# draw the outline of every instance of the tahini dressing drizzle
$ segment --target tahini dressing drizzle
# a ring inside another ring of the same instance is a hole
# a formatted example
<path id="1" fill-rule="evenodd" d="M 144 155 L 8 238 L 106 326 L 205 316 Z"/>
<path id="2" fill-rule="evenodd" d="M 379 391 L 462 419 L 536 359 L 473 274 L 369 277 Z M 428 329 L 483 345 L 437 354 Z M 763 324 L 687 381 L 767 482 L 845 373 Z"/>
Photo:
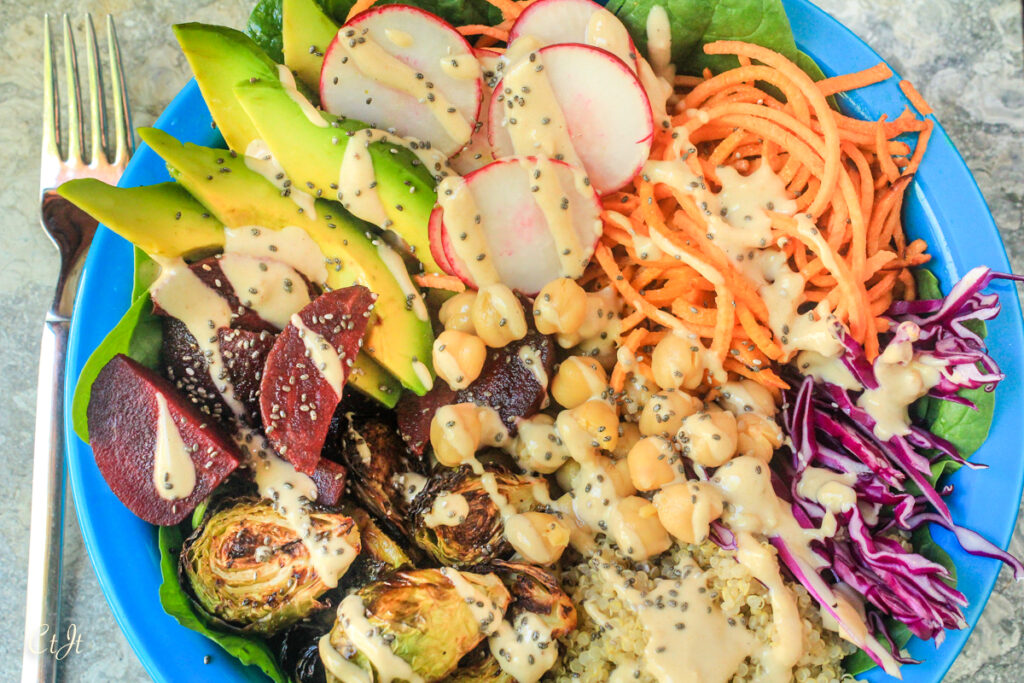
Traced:
<path id="1" fill-rule="evenodd" d="M 294 186 L 286 174 L 283 167 L 273 155 L 265 141 L 261 139 L 254 139 L 247 145 L 244 155 L 244 161 L 247 168 L 263 177 L 277 187 L 283 195 L 290 197 L 300 210 L 312 218 L 316 218 L 315 198 L 311 195 Z"/>
<path id="2" fill-rule="evenodd" d="M 184 498 L 190 495 L 194 489 L 196 481 L 196 473 L 193 461 L 168 408 L 167 401 L 163 394 L 156 392 L 157 414 L 157 426 L 154 459 L 153 483 L 160 497 L 166 500 L 174 500 Z"/>

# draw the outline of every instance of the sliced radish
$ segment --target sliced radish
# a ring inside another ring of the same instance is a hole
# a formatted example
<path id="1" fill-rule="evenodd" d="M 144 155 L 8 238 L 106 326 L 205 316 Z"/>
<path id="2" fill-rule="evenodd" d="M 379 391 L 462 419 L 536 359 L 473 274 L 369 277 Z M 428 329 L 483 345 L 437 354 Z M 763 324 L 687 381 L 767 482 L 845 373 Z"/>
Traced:
<path id="1" fill-rule="evenodd" d="M 489 139 L 497 157 L 533 154 L 544 154 L 582 165 L 596 190 L 603 195 L 619 189 L 635 176 L 650 153 L 654 127 L 652 112 L 648 97 L 636 77 L 623 62 L 605 50 L 580 44 L 558 44 L 542 48 L 506 68 L 502 81 L 495 87 L 489 113 Z M 516 126 L 517 141 L 511 136 L 512 126 Z"/>
<path id="2" fill-rule="evenodd" d="M 637 50 L 628 31 L 618 18 L 605 8 L 590 0 L 539 0 L 522 12 L 510 30 L 509 43 L 521 38 L 531 39 L 539 46 L 563 43 L 580 43 L 604 49 L 619 57 L 636 74 L 647 94 L 653 109 L 656 122 L 667 126 L 666 101 L 673 95 L 672 79 L 659 78 L 655 70 Z"/>
<path id="3" fill-rule="evenodd" d="M 439 198 L 442 223 L 441 242 L 453 274 L 461 278 L 470 286 L 477 286 L 477 275 L 485 275 L 527 295 L 533 295 L 549 282 L 560 277 L 579 277 L 592 254 L 601 230 L 599 198 L 582 171 L 563 162 L 532 157 L 516 157 L 497 161 L 469 174 L 463 179 L 446 179 L 440 187 Z M 475 241 L 481 248 L 469 248 Z"/>
<path id="4" fill-rule="evenodd" d="M 469 144 L 451 159 L 451 165 L 460 175 L 465 175 L 489 163 L 495 159 L 488 137 L 486 123 L 488 119 L 489 104 L 493 88 L 500 79 L 500 74 L 504 64 L 501 53 L 483 49 L 473 49 L 480 65 L 483 79 L 483 95 L 478 120 Z"/>
<path id="5" fill-rule="evenodd" d="M 443 238 L 443 228 L 442 213 L 440 207 L 435 207 L 431 213 L 428 224 L 428 240 L 431 254 L 438 265 L 444 272 L 450 275 L 454 275 L 453 269 L 444 249 Z"/>
<path id="6" fill-rule="evenodd" d="M 538 0 L 521 13 L 511 28 L 509 34 L 509 44 L 523 36 L 533 37 L 542 46 L 566 43 L 577 43 L 589 45 L 607 50 L 618 57 L 636 73 L 637 51 L 628 31 L 618 18 L 602 6 L 590 0 Z"/>
<path id="7" fill-rule="evenodd" d="M 482 81 L 479 64 L 466 40 L 443 19 L 417 8 L 401 5 L 387 5 L 364 11 L 342 27 L 326 52 L 321 73 L 320 94 L 322 105 L 328 112 L 361 120 L 383 129 L 394 129 L 399 135 L 428 141 L 447 156 L 456 153 L 469 141 L 478 120 L 482 91 Z"/>

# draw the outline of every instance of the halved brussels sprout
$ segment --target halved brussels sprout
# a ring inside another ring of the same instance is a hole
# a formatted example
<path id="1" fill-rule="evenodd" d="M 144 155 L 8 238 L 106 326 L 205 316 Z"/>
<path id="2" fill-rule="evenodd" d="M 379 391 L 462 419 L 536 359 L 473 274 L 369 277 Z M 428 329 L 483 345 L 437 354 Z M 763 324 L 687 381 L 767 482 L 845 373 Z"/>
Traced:
<path id="1" fill-rule="evenodd" d="M 451 675 L 446 678 L 444 683 L 516 683 L 515 679 L 504 672 L 495 658 L 491 653 L 488 642 L 482 642 L 460 661 L 458 667 Z"/>
<path id="2" fill-rule="evenodd" d="M 372 681 L 421 679 L 428 683 L 442 679 L 454 670 L 461 659 L 483 640 L 488 618 L 480 619 L 483 611 L 500 620 L 510 600 L 509 594 L 499 578 L 491 574 L 484 575 L 459 572 L 461 579 L 454 581 L 445 574 L 456 570 L 420 569 L 392 573 L 380 581 L 367 585 L 345 598 L 339 606 L 337 619 L 330 633 L 328 656 L 324 656 L 325 643 L 321 645 L 321 653 L 327 673 L 328 683 L 345 682 L 360 677 L 360 670 Z"/>
<path id="3" fill-rule="evenodd" d="M 577 622 L 577 615 L 575 607 L 568 595 L 563 591 L 556 577 L 550 572 L 540 567 L 530 564 L 498 560 L 491 563 L 487 568 L 499 576 L 511 594 L 512 602 L 508 611 L 510 621 L 523 612 L 531 612 L 538 615 L 551 631 L 552 638 L 558 638 L 575 629 Z"/>
<path id="4" fill-rule="evenodd" d="M 354 519 L 359 531 L 362 549 L 343 579 L 344 588 L 356 588 L 378 580 L 391 571 L 412 567 L 413 563 L 400 545 L 390 536 L 381 529 L 364 509 L 352 507 L 343 510 Z"/>
<path id="5" fill-rule="evenodd" d="M 211 616 L 227 625 L 243 631 L 272 635 L 323 606 L 317 599 L 329 589 L 320 578 L 298 533 L 268 502 L 253 498 L 228 499 L 208 512 L 202 523 L 185 542 L 180 558 L 179 571 L 198 604 Z M 355 522 L 349 517 L 338 513 L 311 512 L 314 533 L 344 538 L 347 544 L 358 551 L 361 545 Z"/>
<path id="6" fill-rule="evenodd" d="M 467 466 L 437 472 L 430 477 L 426 486 L 413 502 L 411 512 L 414 532 L 412 540 L 441 564 L 465 568 L 512 555 L 512 547 L 505 539 L 502 513 L 491 494 L 486 490 L 483 478 Z M 536 508 L 538 503 L 534 496 L 534 485 L 538 483 L 537 479 L 515 474 L 503 468 L 491 466 L 486 470 L 495 476 L 497 492 L 514 512 L 524 512 Z M 444 504 L 460 511 L 450 523 L 446 518 L 439 519 L 434 505 L 441 497 Z"/>

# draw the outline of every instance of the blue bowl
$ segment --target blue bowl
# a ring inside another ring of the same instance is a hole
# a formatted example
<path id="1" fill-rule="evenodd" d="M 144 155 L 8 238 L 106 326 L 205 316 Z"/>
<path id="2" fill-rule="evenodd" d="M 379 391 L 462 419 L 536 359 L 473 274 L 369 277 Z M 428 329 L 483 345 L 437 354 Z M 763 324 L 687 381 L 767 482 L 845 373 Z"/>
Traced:
<path id="1" fill-rule="evenodd" d="M 149 674 L 158 682 L 219 680 L 267 681 L 260 671 L 240 664 L 207 639 L 182 627 L 161 609 L 158 598 L 160 574 L 155 528 L 134 517 L 111 493 L 96 466 L 91 449 L 74 434 L 70 422 L 72 389 L 88 357 L 128 308 L 132 281 L 132 250 L 129 243 L 103 227 L 98 232 L 86 264 L 72 328 L 68 361 L 67 421 L 68 465 L 83 538 L 102 588 L 117 621 Z M 995 418 L 990 437 L 973 459 L 991 467 L 982 471 L 961 470 L 950 479 L 955 488 L 948 500 L 954 519 L 1006 548 L 1016 521 L 1024 476 L 1019 430 L 1024 421 L 1024 397 L 1020 390 L 1024 336 L 1016 288 L 999 281 L 991 288 L 999 293 L 1005 310 L 989 327 L 994 356 L 1009 378 L 999 386 Z M 937 124 L 925 158 L 904 205 L 908 234 L 926 239 L 933 258 L 930 266 L 946 288 L 973 266 L 985 265 L 1004 272 L 1010 268 L 999 234 L 975 181 L 944 130 Z M 938 683 L 959 653 L 982 611 L 998 575 L 999 562 L 964 554 L 950 534 L 939 528 L 933 531 L 936 541 L 949 551 L 958 568 L 959 586 L 970 602 L 965 612 L 969 628 L 949 633 L 941 648 L 913 639 L 909 651 L 924 664 L 903 667 L 904 680 L 913 683 Z M 828 75 L 859 70 L 876 64 L 882 59 L 845 27 L 805 0 L 786 0 L 785 5 L 800 48 L 814 58 Z M 181 139 L 206 146 L 222 143 L 194 81 L 181 91 L 155 125 Z M 846 110 L 863 118 L 896 117 L 908 103 L 897 86 L 898 77 L 841 98 Z M 120 183 L 125 187 L 169 180 L 163 162 L 145 145 L 137 151 Z M 876 669 L 863 677 L 871 681 L 893 680 Z M 202 663 L 205 654 L 214 655 L 209 666 Z"/>

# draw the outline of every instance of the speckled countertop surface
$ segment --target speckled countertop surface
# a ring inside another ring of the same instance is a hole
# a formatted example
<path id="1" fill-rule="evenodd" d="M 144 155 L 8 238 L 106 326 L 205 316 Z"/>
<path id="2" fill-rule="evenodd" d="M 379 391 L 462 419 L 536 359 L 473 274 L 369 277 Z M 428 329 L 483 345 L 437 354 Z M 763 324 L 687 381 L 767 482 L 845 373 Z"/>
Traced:
<path id="1" fill-rule="evenodd" d="M 252 0 L 56 0 L 49 2 L 0 0 L 0 167 L 6 176 L 0 192 L 0 398 L 0 546 L 8 554 L 0 564 L 0 600 L 7 617 L 0 620 L 0 681 L 16 681 L 20 668 L 30 492 L 32 430 L 39 326 L 57 269 L 55 254 L 38 228 L 37 171 L 41 81 L 40 55 L 42 11 L 116 15 L 136 125 L 149 125 L 191 75 L 171 35 L 170 24 L 182 21 L 200 21 L 242 26 Z M 916 84 L 934 109 L 973 171 L 1002 231 L 1015 271 L 1024 273 L 1024 71 L 1022 67 L 1021 3 L 1017 0 L 819 0 L 819 4 L 856 32 Z M 78 625 L 82 635 L 80 651 L 64 659 L 63 681 L 144 681 L 148 678 L 117 626 L 103 598 L 84 550 L 69 496 L 65 555 L 64 620 Z M 986 612 L 946 680 L 1009 683 L 1023 679 L 1024 588 L 1013 584 L 1005 569 Z M 1020 524 L 1013 539 L 1013 552 L 1024 555 L 1024 526 Z"/>

